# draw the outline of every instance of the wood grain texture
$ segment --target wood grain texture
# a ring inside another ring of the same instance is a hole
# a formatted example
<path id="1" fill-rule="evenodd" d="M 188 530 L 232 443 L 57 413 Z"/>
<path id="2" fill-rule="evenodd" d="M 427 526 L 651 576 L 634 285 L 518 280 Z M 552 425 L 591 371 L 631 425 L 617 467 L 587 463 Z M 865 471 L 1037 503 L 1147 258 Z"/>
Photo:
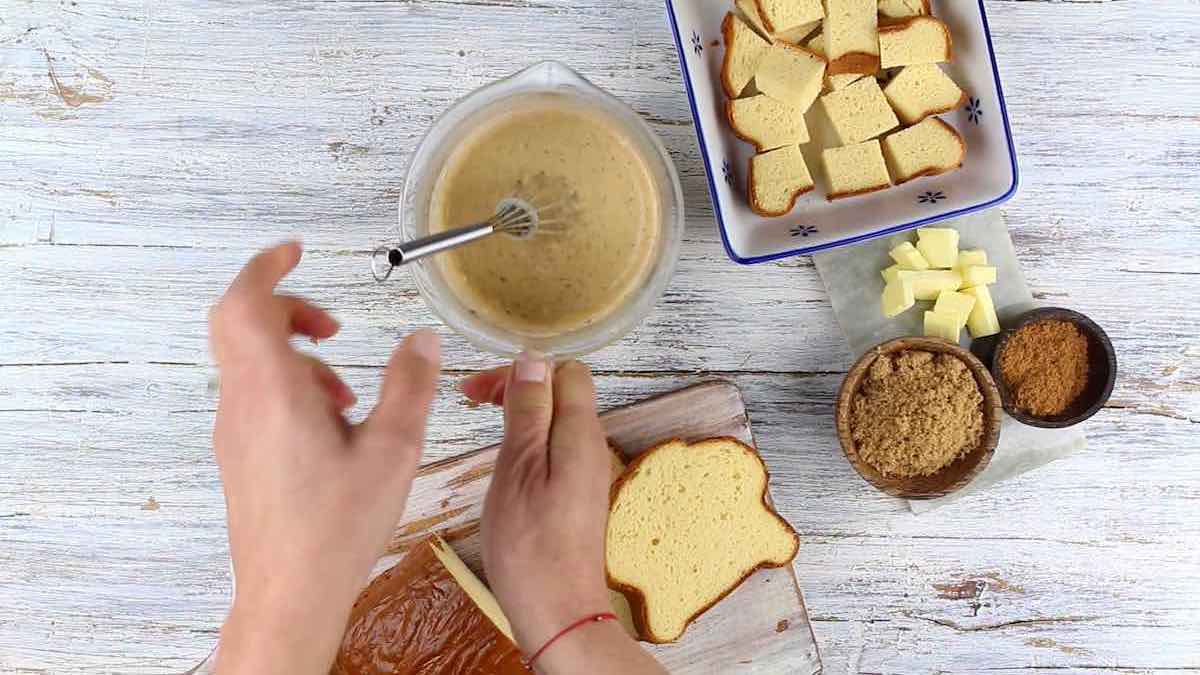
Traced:
<path id="1" fill-rule="evenodd" d="M 1122 372 L 1110 405 L 1087 424 L 1089 450 L 917 518 L 858 478 L 838 449 L 832 414 L 835 391 L 850 362 L 819 279 L 807 258 L 742 269 L 726 261 L 717 237 L 674 51 L 660 3 L 629 0 L 468 0 L 181 2 L 0 2 L 0 672 L 164 673 L 185 671 L 210 649 L 228 599 L 223 500 L 208 445 L 215 400 L 204 335 L 206 307 L 255 248 L 287 236 L 303 236 L 310 252 L 287 288 L 331 308 L 344 322 L 343 334 L 318 348 L 361 395 L 357 416 L 375 399 L 379 369 L 400 334 L 435 322 L 404 275 L 385 287 L 368 280 L 365 251 L 395 235 L 396 205 L 409 153 L 443 107 L 471 89 L 541 58 L 559 58 L 633 105 L 662 136 L 681 172 L 689 218 L 678 277 L 652 317 L 630 337 L 591 357 L 603 407 L 624 404 L 719 373 L 742 387 L 780 511 L 803 536 L 796 564 L 827 673 L 1200 672 L 1200 434 L 1200 227 L 1200 70 L 1200 2 L 987 1 L 1021 165 L 1023 190 L 1004 210 L 1034 296 L 1093 316 L 1112 336 Z M 465 408 L 452 383 L 465 372 L 493 363 L 447 335 L 447 372 L 431 425 L 428 459 L 451 457 L 499 437 L 496 411 Z"/>

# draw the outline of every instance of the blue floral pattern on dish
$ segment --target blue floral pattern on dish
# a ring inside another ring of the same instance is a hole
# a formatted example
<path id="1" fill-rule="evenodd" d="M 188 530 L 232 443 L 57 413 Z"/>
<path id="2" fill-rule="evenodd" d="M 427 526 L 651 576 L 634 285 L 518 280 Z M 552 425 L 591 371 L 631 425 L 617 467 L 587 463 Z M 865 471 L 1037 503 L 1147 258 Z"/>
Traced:
<path id="1" fill-rule="evenodd" d="M 970 97 L 968 101 L 968 104 L 965 109 L 969 120 L 976 125 L 980 125 L 983 114 L 981 106 L 981 102 L 978 98 Z"/>
<path id="2" fill-rule="evenodd" d="M 726 159 L 722 161 L 721 169 L 723 176 L 725 182 L 732 187 L 734 183 L 734 178 L 731 166 L 728 160 Z"/>
<path id="3" fill-rule="evenodd" d="M 696 31 L 693 31 L 692 36 L 692 44 L 695 55 L 700 55 L 703 51 L 704 48 L 702 43 L 702 39 Z"/>
<path id="4" fill-rule="evenodd" d="M 929 204 L 931 205 L 936 204 L 941 201 L 947 199 L 947 195 L 942 191 L 928 191 L 919 195 L 917 200 L 919 204 Z"/>
<path id="5" fill-rule="evenodd" d="M 789 230 L 790 236 L 795 237 L 799 236 L 803 237 L 807 237 L 818 233 L 818 229 L 814 226 L 806 225 L 795 225 Z"/>

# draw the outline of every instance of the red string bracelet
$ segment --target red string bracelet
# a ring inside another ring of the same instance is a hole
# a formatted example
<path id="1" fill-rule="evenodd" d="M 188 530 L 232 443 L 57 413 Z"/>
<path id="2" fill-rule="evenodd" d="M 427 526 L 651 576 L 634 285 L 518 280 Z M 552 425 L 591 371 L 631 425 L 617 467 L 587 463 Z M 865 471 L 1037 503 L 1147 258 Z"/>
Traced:
<path id="1" fill-rule="evenodd" d="M 522 661 L 527 670 L 531 670 L 534 663 L 545 651 L 557 641 L 572 631 L 580 627 L 590 623 L 612 620 L 617 620 L 617 616 L 611 612 L 605 612 L 587 616 L 574 622 L 563 629 L 551 638 L 529 658 Z"/>

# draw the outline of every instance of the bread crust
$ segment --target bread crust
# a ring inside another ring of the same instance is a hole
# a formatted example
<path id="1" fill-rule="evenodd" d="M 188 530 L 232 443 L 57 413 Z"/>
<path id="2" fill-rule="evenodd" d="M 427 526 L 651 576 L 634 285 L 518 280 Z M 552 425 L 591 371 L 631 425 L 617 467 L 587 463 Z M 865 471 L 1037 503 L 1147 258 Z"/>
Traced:
<path id="1" fill-rule="evenodd" d="M 763 27 L 772 34 L 777 32 L 781 29 L 776 27 L 766 13 L 763 4 L 763 0 L 754 0 L 754 4 L 758 13 L 758 15 L 763 24 Z"/>
<path id="2" fill-rule="evenodd" d="M 787 207 L 783 210 L 778 212 L 771 211 L 762 206 L 756 199 L 754 188 L 755 181 L 754 176 L 754 163 L 751 161 L 748 174 L 747 189 L 747 195 L 749 207 L 755 214 L 765 217 L 777 217 L 784 216 L 792 211 L 798 198 L 814 189 L 816 185 L 811 185 L 805 188 L 801 188 L 791 194 Z"/>
<path id="3" fill-rule="evenodd" d="M 750 569 L 711 602 L 696 612 L 684 622 L 684 631 L 698 618 L 739 587 L 747 578 L 760 569 L 782 567 L 791 563 L 798 553 L 799 538 L 793 527 L 777 513 L 768 500 L 770 474 L 761 456 L 754 448 L 731 436 L 710 437 L 691 444 L 677 437 L 658 442 L 643 452 L 629 464 L 625 472 L 610 488 L 609 505 L 610 509 L 625 482 L 632 476 L 644 459 L 662 447 L 674 443 L 683 443 L 690 446 L 712 441 L 734 443 L 756 458 L 762 466 L 765 478 L 761 500 L 764 508 L 792 535 L 793 549 L 787 560 L 780 563 L 761 562 Z M 607 568 L 607 557 L 605 573 L 608 586 L 622 592 L 630 602 L 636 628 L 642 640 L 655 644 L 668 644 L 680 638 L 664 639 L 654 635 L 649 629 L 648 610 L 644 594 L 636 587 L 623 584 L 613 578 Z"/>
<path id="4" fill-rule="evenodd" d="M 891 188 L 893 186 L 889 183 L 848 192 L 832 193 L 827 196 L 827 200 L 831 202 L 840 199 L 859 196 Z"/>
<path id="5" fill-rule="evenodd" d="M 741 91 L 733 91 L 733 87 L 730 81 L 729 71 L 733 46 L 732 38 L 734 28 L 733 23 L 736 19 L 733 12 L 728 12 L 722 22 L 721 29 L 725 49 L 722 62 L 721 73 L 721 84 L 728 98 L 737 98 Z"/>
<path id="6" fill-rule="evenodd" d="M 894 181 L 897 186 L 922 177 L 933 176 L 940 175 L 957 169 L 962 166 L 965 156 L 967 147 L 964 139 L 957 129 L 950 125 L 940 118 L 934 117 L 935 122 L 951 133 L 956 139 L 958 143 L 960 151 L 957 163 L 951 166 L 932 166 L 923 168 L 911 175 L 903 178 L 898 178 Z"/>
<path id="7" fill-rule="evenodd" d="M 880 70 L 880 56 L 861 52 L 850 52 L 836 59 L 827 61 L 827 75 L 852 74 L 873 75 Z"/>
<path id="8" fill-rule="evenodd" d="M 900 32 L 906 30 L 914 24 L 918 22 L 933 21 L 940 27 L 945 39 L 944 61 L 951 62 L 953 57 L 953 38 L 948 26 L 943 22 L 935 17 L 928 15 L 921 15 L 910 17 L 895 22 L 879 26 L 878 33 L 887 33 Z"/>
<path id="9" fill-rule="evenodd" d="M 725 110 L 726 118 L 730 128 L 736 137 L 755 146 L 756 152 L 761 153 L 774 148 L 767 148 L 758 140 L 745 133 L 737 126 L 733 112 L 733 101 L 728 99 L 725 103 Z"/>
<path id="10" fill-rule="evenodd" d="M 954 110 L 963 105 L 967 102 L 968 98 L 966 93 L 962 92 L 958 100 L 948 106 L 924 110 L 920 116 L 915 119 L 910 120 L 903 118 L 900 112 L 896 111 L 897 116 L 900 117 L 902 123 L 911 126 L 920 123 L 929 117 L 939 115 Z"/>
<path id="11" fill-rule="evenodd" d="M 731 10 L 726 14 L 721 26 L 722 37 L 725 47 L 720 74 L 720 78 L 723 90 L 728 98 L 739 98 L 745 89 L 749 87 L 754 78 L 752 78 L 742 90 L 735 90 L 730 80 L 730 66 L 733 49 L 733 43 L 734 21 L 742 20 Z M 747 22 L 747 28 L 757 37 L 762 39 L 754 28 Z"/>

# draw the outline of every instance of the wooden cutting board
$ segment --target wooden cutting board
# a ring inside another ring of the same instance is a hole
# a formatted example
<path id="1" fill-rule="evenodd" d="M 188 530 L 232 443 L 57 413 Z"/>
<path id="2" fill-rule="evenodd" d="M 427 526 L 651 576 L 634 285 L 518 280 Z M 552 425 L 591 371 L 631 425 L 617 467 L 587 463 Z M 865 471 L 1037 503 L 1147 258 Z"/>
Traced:
<path id="1" fill-rule="evenodd" d="M 704 675 L 736 673 L 810 675 L 821 671 L 817 647 L 792 566 L 758 571 L 724 599 L 694 622 L 676 644 L 646 646 L 671 673 Z M 499 447 L 491 446 L 421 467 L 415 479 L 403 522 L 399 525 L 386 555 L 377 562 L 372 577 L 402 560 L 409 545 L 435 532 L 446 538 L 469 566 L 482 576 L 479 528 L 481 509 Z M 732 436 L 754 446 L 754 441 L 739 389 L 730 383 L 718 381 L 700 384 L 603 413 L 600 417 L 608 435 L 630 458 L 660 440 L 676 437 L 691 441 L 717 436 Z M 211 656 L 193 672 L 207 673 Z"/>

